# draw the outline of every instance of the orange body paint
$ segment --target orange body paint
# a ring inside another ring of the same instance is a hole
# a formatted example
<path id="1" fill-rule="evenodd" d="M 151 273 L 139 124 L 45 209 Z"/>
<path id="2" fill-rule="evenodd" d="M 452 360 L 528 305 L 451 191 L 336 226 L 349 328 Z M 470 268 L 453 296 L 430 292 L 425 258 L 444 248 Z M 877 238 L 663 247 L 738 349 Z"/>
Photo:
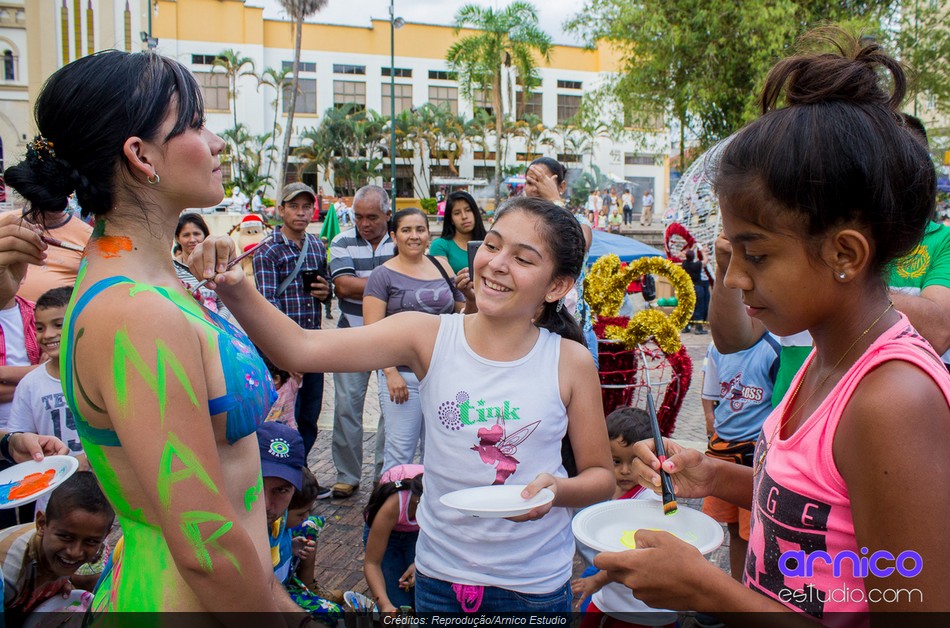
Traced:
<path id="1" fill-rule="evenodd" d="M 101 236 L 90 240 L 88 248 L 92 251 L 96 252 L 102 257 L 106 259 L 114 258 L 119 256 L 124 252 L 132 250 L 132 242 L 130 238 L 123 236 Z"/>

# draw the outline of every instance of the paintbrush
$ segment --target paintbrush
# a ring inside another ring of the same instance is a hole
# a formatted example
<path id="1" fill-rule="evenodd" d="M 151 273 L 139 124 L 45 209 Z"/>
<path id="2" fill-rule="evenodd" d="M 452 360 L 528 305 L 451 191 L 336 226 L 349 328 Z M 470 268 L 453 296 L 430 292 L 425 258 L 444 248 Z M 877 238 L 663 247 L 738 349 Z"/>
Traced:
<path id="1" fill-rule="evenodd" d="M 642 347 L 638 347 L 644 367 L 643 371 L 647 389 L 647 405 L 655 446 L 655 452 L 660 464 L 660 472 L 662 491 L 663 510 L 665 515 L 671 515 L 677 513 L 677 506 L 671 477 L 661 466 L 666 459 L 666 455 L 658 420 L 652 392 L 652 387 L 645 355 Z"/>
<path id="2" fill-rule="evenodd" d="M 40 235 L 41 240 L 51 246 L 52 246 L 82 253 L 85 251 L 84 247 L 71 243 L 62 241 L 56 238 L 46 235 Z"/>
<path id="3" fill-rule="evenodd" d="M 233 268 L 238 263 L 253 253 L 270 238 L 273 236 L 273 232 L 264 237 L 262 240 L 252 247 L 233 259 L 227 264 L 225 272 Z M 203 280 L 196 285 L 192 292 L 196 291 L 212 280 L 210 278 Z"/>

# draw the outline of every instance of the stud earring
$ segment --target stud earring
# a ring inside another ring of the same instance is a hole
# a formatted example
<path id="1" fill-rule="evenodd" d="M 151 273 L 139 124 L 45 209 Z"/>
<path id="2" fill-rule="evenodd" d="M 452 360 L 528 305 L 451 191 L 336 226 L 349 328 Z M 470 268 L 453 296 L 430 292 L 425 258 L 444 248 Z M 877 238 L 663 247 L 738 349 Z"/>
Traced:
<path id="1" fill-rule="evenodd" d="M 842 280 L 846 279 L 846 273 L 842 272 L 839 272 L 838 277 Z"/>

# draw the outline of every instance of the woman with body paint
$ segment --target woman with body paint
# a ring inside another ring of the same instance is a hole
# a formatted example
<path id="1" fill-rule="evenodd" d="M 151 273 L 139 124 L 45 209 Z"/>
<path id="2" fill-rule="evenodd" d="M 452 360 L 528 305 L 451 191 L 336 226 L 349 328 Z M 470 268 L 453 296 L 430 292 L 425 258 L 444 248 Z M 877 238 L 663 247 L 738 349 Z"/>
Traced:
<path id="1" fill-rule="evenodd" d="M 570 527 L 571 510 L 610 498 L 615 486 L 596 370 L 578 325 L 561 303 L 581 270 L 585 246 L 582 229 L 570 212 L 542 199 L 518 197 L 504 203 L 474 260 L 474 291 L 480 308 L 476 314 L 401 312 L 361 328 L 305 331 L 268 303 L 237 269 L 225 270 L 236 251 L 230 239 L 209 238 L 197 248 L 190 262 L 194 276 L 213 279 L 220 296 L 258 346 L 281 368 L 303 372 L 361 371 L 405 364 L 417 378 L 426 434 L 424 493 L 416 515 L 420 528 L 416 554 L 416 610 L 420 612 L 571 612 L 570 578 L 574 548 Z M 554 493 L 553 501 L 512 519 L 473 518 L 439 504 L 442 496 L 452 491 L 495 484 L 524 485 L 521 495 L 527 499 L 545 487 Z M 562 456 L 562 440 L 568 435 L 578 472 L 569 478 Z"/>
<path id="2" fill-rule="evenodd" d="M 185 208 L 215 205 L 223 196 L 220 163 L 224 142 L 205 128 L 199 85 L 183 65 L 155 54 L 108 51 L 82 58 L 53 73 L 44 86 L 34 107 L 39 134 L 28 146 L 25 160 L 6 171 L 6 181 L 28 201 L 28 215 L 63 209 L 68 193 L 75 191 L 85 212 L 96 216 L 96 225 L 65 321 L 62 339 L 62 385 L 91 465 L 120 520 L 124 534 L 95 598 L 94 609 L 102 611 L 299 611 L 274 578 L 265 529 L 261 468 L 254 432 L 275 398 L 269 373 L 248 339 L 218 316 L 201 307 L 181 286 L 169 255 L 179 215 Z"/>

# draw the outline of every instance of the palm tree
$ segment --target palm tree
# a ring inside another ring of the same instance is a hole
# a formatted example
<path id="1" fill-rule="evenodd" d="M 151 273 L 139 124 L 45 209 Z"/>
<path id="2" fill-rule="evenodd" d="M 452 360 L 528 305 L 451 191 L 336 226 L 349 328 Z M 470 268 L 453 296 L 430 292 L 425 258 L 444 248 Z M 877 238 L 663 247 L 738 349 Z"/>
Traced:
<path id="1" fill-rule="evenodd" d="M 460 92 L 471 101 L 473 93 L 490 91 L 495 122 L 496 141 L 495 190 L 496 206 L 500 200 L 500 191 L 503 125 L 504 114 L 502 97 L 503 79 L 509 79 L 514 68 L 525 90 L 539 83 L 536 68 L 536 54 L 549 63 L 553 45 L 550 36 L 539 27 L 536 9 L 530 2 L 517 0 L 502 10 L 471 4 L 463 6 L 455 16 L 455 34 L 465 28 L 472 28 L 480 32 L 459 39 L 449 48 L 446 57 L 451 69 L 458 73 Z"/>
<path id="2" fill-rule="evenodd" d="M 232 49 L 227 49 L 217 54 L 212 64 L 212 72 L 218 67 L 228 76 L 228 95 L 231 102 L 231 108 L 233 116 L 234 129 L 239 128 L 236 109 L 238 92 L 237 87 L 237 80 L 243 76 L 255 76 L 254 61 L 250 57 L 244 56 Z M 240 146 L 236 146 L 235 154 L 237 167 L 234 177 L 240 179 L 241 171 Z"/>
<path id="3" fill-rule="evenodd" d="M 326 129 L 322 126 L 318 128 L 309 128 L 300 134 L 301 144 L 294 151 L 294 156 L 303 159 L 298 166 L 298 179 L 307 167 L 314 166 L 318 178 L 322 169 L 324 181 L 332 181 L 330 174 L 333 162 L 333 148 L 332 141 Z"/>
<path id="4" fill-rule="evenodd" d="M 274 118 L 271 134 L 271 148 L 276 149 L 273 143 L 280 134 L 279 118 L 281 109 L 281 100 L 285 87 L 290 84 L 291 78 L 291 69 L 280 68 L 282 69 L 269 68 L 265 68 L 258 77 L 258 83 L 257 87 L 259 91 L 262 86 L 268 86 L 275 90 L 275 98 L 272 102 L 274 113 Z M 268 160 L 266 176 L 269 180 L 274 158 Z"/>
<path id="5" fill-rule="evenodd" d="M 297 96 L 299 88 L 299 71 L 303 24 L 305 18 L 317 12 L 327 4 L 328 0 L 278 0 L 279 4 L 291 16 L 295 37 L 294 53 L 292 71 L 292 81 L 290 93 L 290 100 L 287 113 L 288 117 L 284 137 L 280 166 L 278 173 L 277 188 L 281 187 L 285 179 L 290 147 Z"/>
<path id="6" fill-rule="evenodd" d="M 524 138 L 526 155 L 528 161 L 533 160 L 537 149 L 543 146 L 551 147 L 555 145 L 555 139 L 551 129 L 546 127 L 539 116 L 530 113 L 525 115 L 523 120 L 516 122 L 515 127 L 515 134 L 520 137 Z"/>
<path id="7" fill-rule="evenodd" d="M 466 122 L 466 133 L 468 140 L 472 146 L 473 150 L 477 149 L 481 151 L 482 155 L 482 166 L 487 167 L 487 156 L 490 151 L 490 136 L 495 126 L 494 116 L 490 114 L 484 109 L 479 107 L 475 109 L 473 118 Z"/>

